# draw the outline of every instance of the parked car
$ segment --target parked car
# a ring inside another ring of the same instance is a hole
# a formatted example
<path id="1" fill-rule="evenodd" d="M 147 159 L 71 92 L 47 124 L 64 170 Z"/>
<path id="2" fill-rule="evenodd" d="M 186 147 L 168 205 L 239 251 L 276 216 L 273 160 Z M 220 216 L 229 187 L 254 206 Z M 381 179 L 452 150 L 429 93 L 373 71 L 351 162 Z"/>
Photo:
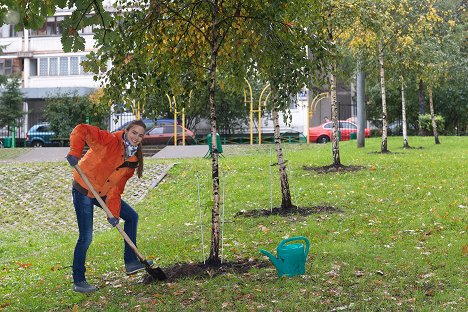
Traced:
<path id="1" fill-rule="evenodd" d="M 51 140 L 56 134 L 50 129 L 50 124 L 45 122 L 46 123 L 40 123 L 33 126 L 28 130 L 26 138 L 26 145 L 33 147 L 56 146 L 60 146 L 60 142 Z"/>
<path id="2" fill-rule="evenodd" d="M 157 119 L 156 121 L 152 119 L 145 118 L 141 120 L 145 123 L 146 127 L 147 131 L 155 126 L 172 125 L 174 124 L 174 119 Z M 114 131 L 118 131 L 126 129 L 126 128 L 134 119 L 127 122 L 126 122 L 114 130 Z"/>
<path id="3" fill-rule="evenodd" d="M 174 125 L 166 125 L 162 126 L 156 126 L 147 131 L 143 139 L 142 144 L 145 145 L 169 145 L 174 144 L 174 140 L 175 136 L 174 131 Z M 197 143 L 193 132 L 185 128 L 185 144 L 190 145 Z M 184 128 L 178 124 L 177 129 L 177 145 L 182 145 L 183 141 L 182 134 Z"/>
<path id="4" fill-rule="evenodd" d="M 333 130 L 333 121 L 328 121 L 318 126 L 309 128 L 309 138 L 310 142 L 322 143 L 326 143 L 330 141 L 333 136 L 332 132 Z M 340 140 L 343 141 L 350 140 L 351 133 L 357 133 L 357 126 L 355 123 L 348 121 L 344 121 L 340 120 L 338 123 L 339 125 L 339 129 L 341 136 Z M 365 137 L 370 137 L 370 129 L 366 128 L 364 129 Z"/>

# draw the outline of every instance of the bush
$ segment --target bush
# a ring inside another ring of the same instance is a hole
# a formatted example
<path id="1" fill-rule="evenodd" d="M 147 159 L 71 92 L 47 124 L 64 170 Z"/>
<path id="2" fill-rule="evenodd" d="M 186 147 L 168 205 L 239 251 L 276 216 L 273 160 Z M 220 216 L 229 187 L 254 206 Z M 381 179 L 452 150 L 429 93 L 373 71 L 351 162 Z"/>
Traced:
<path id="1" fill-rule="evenodd" d="M 71 93 L 57 94 L 53 96 L 49 96 L 46 101 L 45 115 L 51 127 L 51 130 L 55 132 L 56 137 L 68 137 L 75 126 L 80 123 L 89 123 L 105 129 L 104 119 L 108 111 L 104 113 L 101 111 L 96 109 L 96 104 L 92 102 L 88 96 L 80 96 L 76 93 Z"/>
<path id="2" fill-rule="evenodd" d="M 430 114 L 425 114 L 423 115 L 419 115 L 418 120 L 419 126 L 425 133 L 432 134 L 433 132 L 431 116 Z M 444 127 L 445 121 L 443 116 L 439 115 L 435 115 L 435 119 L 437 127 L 439 134 L 442 134 L 444 131 Z"/>
<path id="3" fill-rule="evenodd" d="M 4 126 L 13 127 L 13 128 L 19 124 L 19 119 L 23 116 L 22 105 L 24 100 L 24 96 L 20 89 L 20 79 L 17 77 L 11 77 L 10 79 L 3 81 L 2 86 L 4 90 L 0 97 L 0 128 Z"/>

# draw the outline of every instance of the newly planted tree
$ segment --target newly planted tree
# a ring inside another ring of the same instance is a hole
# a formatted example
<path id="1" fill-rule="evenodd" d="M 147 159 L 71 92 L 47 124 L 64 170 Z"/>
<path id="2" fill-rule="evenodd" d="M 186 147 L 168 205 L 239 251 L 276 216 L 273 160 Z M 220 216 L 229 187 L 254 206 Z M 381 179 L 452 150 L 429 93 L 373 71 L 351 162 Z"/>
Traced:
<path id="1" fill-rule="evenodd" d="M 281 209 L 288 209 L 293 208 L 287 172 L 287 167 L 282 148 L 279 121 L 279 112 L 282 112 L 286 123 L 290 115 L 290 107 L 295 104 L 298 92 L 309 82 L 312 75 L 317 69 L 322 60 L 323 50 L 323 42 L 313 33 L 317 29 L 307 28 L 311 19 L 317 19 L 320 13 L 318 1 L 295 1 L 293 7 L 289 1 L 280 1 L 276 3 L 265 4 L 262 9 L 256 12 L 256 18 L 252 20 L 253 28 L 260 36 L 250 37 L 252 50 L 249 56 L 251 60 L 249 70 L 252 76 L 258 76 L 264 81 L 268 81 L 270 85 L 270 95 L 267 109 L 271 110 L 274 128 L 274 139 L 279 173 L 282 198 Z M 314 52 L 315 59 L 311 60 L 307 57 L 306 46 Z M 310 11 L 297 10 L 298 7 L 306 7 L 307 3 Z"/>
<path id="2" fill-rule="evenodd" d="M 127 86 L 125 93 L 133 98 L 146 94 L 143 88 L 152 88 L 161 96 L 165 89 L 172 96 L 188 95 L 192 90 L 199 92 L 204 87 L 207 95 L 212 138 L 217 136 L 217 116 L 216 91 L 221 83 L 231 89 L 239 90 L 248 68 L 254 68 L 257 57 L 262 60 L 268 59 L 270 65 L 280 58 L 285 59 L 283 63 L 290 63 L 286 55 L 277 53 L 277 58 L 260 56 L 267 52 L 260 44 L 263 31 L 270 31 L 270 26 L 279 28 L 270 32 L 275 36 L 285 36 L 277 42 L 286 43 L 293 42 L 284 18 L 280 18 L 285 10 L 291 10 L 286 1 L 279 3 L 279 6 L 251 1 L 157 1 L 151 1 L 147 7 L 138 1 L 118 1 L 119 11 L 115 18 L 115 26 L 118 30 L 121 24 L 126 29 L 114 32 L 112 37 L 102 35 L 98 40 L 99 51 L 91 56 L 89 68 L 96 72 L 112 60 L 113 65 L 103 78 L 106 84 L 117 90 Z M 216 264 L 220 262 L 219 255 L 220 222 L 219 215 L 220 202 L 218 153 L 216 140 L 212 140 L 212 176 L 213 186 L 212 235 L 210 252 L 208 263 Z M 281 83 L 268 79 L 277 92 L 274 96 L 280 104 L 284 98 L 299 90 L 302 85 L 295 79 L 286 90 Z M 104 86 L 108 94 L 113 94 L 112 88 Z M 304 44 L 300 51 L 305 59 Z M 261 73 L 265 77 L 276 77 Z M 288 51 L 285 45 L 282 52 Z M 304 31 L 299 26 L 297 31 Z M 299 64 L 294 60 L 296 68 Z M 291 206 L 290 202 L 283 206 Z M 295 47 L 294 53 L 298 53 Z"/>
<path id="3" fill-rule="evenodd" d="M 320 62 L 322 66 L 321 70 L 326 72 L 327 81 L 328 83 L 331 102 L 331 116 L 333 124 L 332 135 L 333 139 L 332 144 L 332 152 L 333 166 L 338 167 L 342 166 L 340 157 L 339 142 L 339 136 L 338 109 L 336 91 L 338 70 L 337 70 L 338 64 L 349 51 L 346 47 L 349 42 L 350 35 L 354 19 L 358 14 L 358 3 L 352 3 L 342 0 L 336 1 L 321 1 L 318 8 L 320 16 L 310 21 L 310 28 L 317 31 L 317 38 L 321 38 L 323 46 L 327 48 L 321 53 L 324 57 L 314 60 Z"/>

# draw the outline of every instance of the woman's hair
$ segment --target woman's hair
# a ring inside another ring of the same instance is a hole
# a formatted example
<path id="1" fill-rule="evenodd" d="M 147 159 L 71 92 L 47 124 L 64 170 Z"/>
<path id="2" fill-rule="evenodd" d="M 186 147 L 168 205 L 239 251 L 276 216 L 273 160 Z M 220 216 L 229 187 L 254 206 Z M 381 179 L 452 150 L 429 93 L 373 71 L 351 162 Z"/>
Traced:
<path id="1" fill-rule="evenodd" d="M 138 161 L 137 175 L 140 179 L 142 177 L 143 171 L 143 160 L 142 143 L 139 143 L 138 148 L 136 154 Z M 136 126 L 140 126 L 144 128 L 146 131 L 146 126 L 144 122 L 140 119 L 139 119 L 131 122 L 126 128 L 126 130 L 130 130 L 132 127 Z"/>

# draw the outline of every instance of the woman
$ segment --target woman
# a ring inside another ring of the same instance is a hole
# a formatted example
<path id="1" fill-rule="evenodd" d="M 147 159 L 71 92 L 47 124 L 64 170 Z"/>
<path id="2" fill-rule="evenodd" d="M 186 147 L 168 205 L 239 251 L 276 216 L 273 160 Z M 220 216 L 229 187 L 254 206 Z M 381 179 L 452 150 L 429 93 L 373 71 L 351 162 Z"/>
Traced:
<path id="1" fill-rule="evenodd" d="M 140 120 L 135 120 L 129 124 L 125 130 L 112 133 L 90 125 L 80 124 L 75 127 L 70 136 L 70 150 L 66 158 L 72 167 L 78 164 L 95 189 L 99 193 L 113 215 L 108 221 L 112 226 L 116 226 L 121 218 L 125 221 L 124 230 L 133 242 L 136 244 L 138 213 L 121 198 L 127 180 L 132 177 L 136 168 L 139 179 L 143 172 L 143 158 L 141 144 L 146 128 L 144 122 Z M 76 213 L 79 231 L 79 236 L 74 253 L 73 268 L 74 290 L 78 292 L 88 293 L 97 290 L 96 286 L 89 285 L 85 277 L 85 263 L 87 250 L 92 240 L 93 220 L 93 214 L 94 206 L 100 206 L 78 173 L 74 171 L 73 176 L 74 180 L 72 189 L 73 201 Z M 145 268 L 139 261 L 131 248 L 125 242 L 124 253 L 124 260 L 127 274 L 132 274 Z M 80 160 L 85 144 L 90 147 L 84 157 Z M 152 261 L 148 261 L 151 266 Z"/>

